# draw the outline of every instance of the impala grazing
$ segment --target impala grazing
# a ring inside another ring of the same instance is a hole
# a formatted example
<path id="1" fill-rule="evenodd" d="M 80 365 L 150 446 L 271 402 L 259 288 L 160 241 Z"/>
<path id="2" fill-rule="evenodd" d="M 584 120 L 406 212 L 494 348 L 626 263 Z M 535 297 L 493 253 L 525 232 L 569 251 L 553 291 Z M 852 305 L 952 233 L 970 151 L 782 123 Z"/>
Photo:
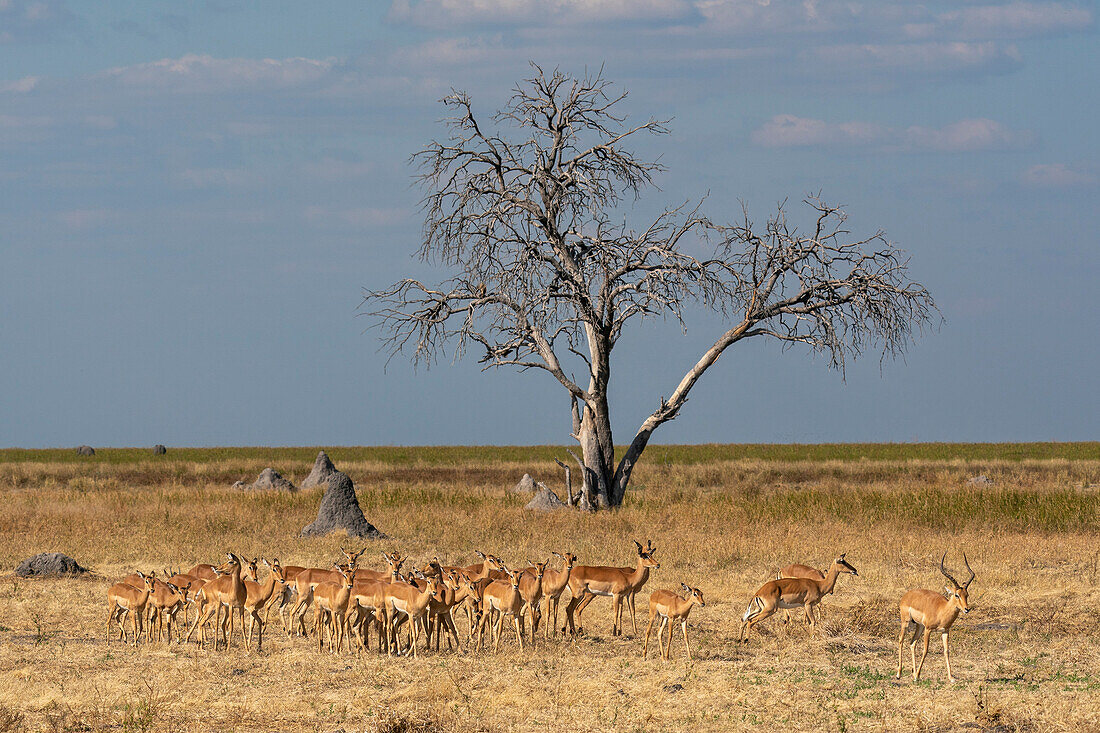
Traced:
<path id="1" fill-rule="evenodd" d="M 833 592 L 840 573 L 848 573 L 858 577 L 858 571 L 845 560 L 845 554 L 841 554 L 834 562 L 824 579 L 816 580 L 805 578 L 783 578 L 770 581 L 760 588 L 751 600 L 742 619 L 739 641 L 747 643 L 752 627 L 770 616 L 780 609 L 791 609 L 802 608 L 807 622 L 813 632 L 816 628 L 813 607 L 817 605 L 823 597 Z"/>
<path id="2" fill-rule="evenodd" d="M 961 585 L 945 569 L 946 551 L 941 559 L 940 570 L 951 585 L 945 587 L 946 596 L 929 589 L 917 589 L 907 592 L 902 598 L 899 605 L 901 624 L 899 639 L 899 659 L 896 678 L 901 679 L 902 673 L 904 639 L 909 628 L 913 626 L 913 635 L 910 647 L 914 681 L 918 680 L 927 654 L 930 634 L 934 630 L 941 631 L 948 682 L 955 683 L 951 670 L 948 649 L 949 630 L 960 613 L 969 613 L 968 588 L 975 578 L 975 574 L 971 568 L 964 552 L 964 561 L 970 577 Z M 922 656 L 918 665 L 915 656 L 915 649 L 918 635 L 923 630 Z"/>
<path id="3" fill-rule="evenodd" d="M 668 627 L 668 639 L 661 653 L 662 658 L 669 659 L 673 630 L 669 625 L 671 621 L 679 621 L 683 634 L 686 653 L 690 662 L 692 658 L 686 632 L 688 615 L 694 606 L 705 607 L 705 602 L 701 590 L 681 583 L 681 588 L 687 593 L 685 598 L 671 591 L 658 589 L 651 594 L 649 604 L 649 617 L 643 649 L 643 659 L 647 658 L 648 644 L 654 622 L 657 617 L 661 619 L 657 634 L 657 649 L 662 650 L 662 634 Z"/>

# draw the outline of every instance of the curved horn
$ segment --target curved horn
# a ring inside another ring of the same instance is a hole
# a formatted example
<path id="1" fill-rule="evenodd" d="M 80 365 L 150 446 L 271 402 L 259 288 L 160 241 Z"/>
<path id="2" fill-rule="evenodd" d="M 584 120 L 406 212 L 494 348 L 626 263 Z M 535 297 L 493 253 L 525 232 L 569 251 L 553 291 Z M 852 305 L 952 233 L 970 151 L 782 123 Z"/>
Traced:
<path id="1" fill-rule="evenodd" d="M 969 565 L 965 552 L 964 553 L 964 562 L 967 569 L 969 573 L 969 579 L 962 584 L 963 589 L 967 589 L 968 587 L 975 578 L 975 574 Z"/>
<path id="2" fill-rule="evenodd" d="M 940 569 L 942 574 L 949 580 L 953 583 L 955 587 L 962 587 L 947 571 L 944 565 L 944 563 L 946 556 L 946 551 L 941 559 Z"/>

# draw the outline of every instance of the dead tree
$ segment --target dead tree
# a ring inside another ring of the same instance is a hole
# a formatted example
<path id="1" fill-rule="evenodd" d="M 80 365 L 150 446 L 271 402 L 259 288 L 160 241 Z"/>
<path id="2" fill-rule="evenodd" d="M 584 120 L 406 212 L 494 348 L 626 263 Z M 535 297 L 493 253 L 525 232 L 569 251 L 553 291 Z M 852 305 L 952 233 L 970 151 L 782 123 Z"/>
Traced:
<path id="1" fill-rule="evenodd" d="M 454 273 L 438 286 L 408 278 L 382 290 L 366 290 L 360 312 L 373 318 L 392 355 L 406 351 L 415 363 L 429 364 L 452 347 L 455 359 L 474 347 L 485 369 L 503 367 L 545 371 L 569 393 L 583 479 L 578 506 L 593 508 L 621 505 L 633 470 L 656 427 L 677 417 L 694 385 L 728 347 L 750 337 L 766 336 L 828 354 L 830 365 L 842 371 L 846 360 L 873 346 L 885 357 L 900 354 L 936 313 L 934 302 L 924 287 L 908 280 L 907 257 L 880 233 L 851 238 L 843 210 L 813 197 L 805 202 L 813 216 L 805 232 L 788 223 L 784 204 L 759 230 L 742 211 L 736 224 L 719 224 L 702 215 L 699 204 L 669 207 L 636 229 L 625 225 L 620 205 L 648 188 L 663 166 L 634 154 L 629 144 L 641 134 L 667 134 L 666 122 L 651 119 L 631 126 L 617 108 L 626 95 L 614 92 L 602 75 L 575 77 L 534 67 L 533 77 L 518 85 L 509 103 L 486 122 L 478 117 L 467 94 L 455 91 L 441 101 L 454 114 L 445 121 L 450 135 L 413 155 L 426 196 L 421 259 Z M 637 430 L 624 456 L 616 462 L 608 394 L 613 350 L 628 324 L 649 317 L 675 318 L 682 325 L 692 307 L 719 311 L 730 324 Z"/>

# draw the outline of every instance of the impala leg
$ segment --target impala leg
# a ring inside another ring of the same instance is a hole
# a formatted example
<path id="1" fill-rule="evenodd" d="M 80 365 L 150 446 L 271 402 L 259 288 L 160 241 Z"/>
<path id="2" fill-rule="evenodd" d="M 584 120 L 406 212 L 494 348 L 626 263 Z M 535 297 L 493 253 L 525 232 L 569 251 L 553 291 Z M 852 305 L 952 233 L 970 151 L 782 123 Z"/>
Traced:
<path id="1" fill-rule="evenodd" d="M 659 654 L 663 660 L 664 657 L 664 639 L 663 635 L 668 627 L 668 619 L 665 615 L 661 617 L 657 633 L 657 645 Z"/>
<path id="2" fill-rule="evenodd" d="M 942 639 L 948 679 L 950 683 L 956 682 L 951 673 L 948 646 L 948 631 L 944 630 L 942 633 Z"/>
<path id="3" fill-rule="evenodd" d="M 918 682 L 920 673 L 922 669 L 927 654 L 930 635 L 931 630 L 925 627 L 923 635 L 922 654 L 920 661 L 915 670 L 914 680 Z"/>
<path id="4" fill-rule="evenodd" d="M 579 600 L 575 611 L 577 626 L 575 633 L 584 633 L 583 626 L 583 622 L 581 617 L 584 611 L 587 607 L 595 598 L 595 594 L 585 591 Z"/>
<path id="5" fill-rule="evenodd" d="M 417 636 L 417 631 L 418 623 L 410 617 L 410 628 L 412 656 L 415 660 L 417 657 L 417 645 L 418 641 Z"/>
<path id="6" fill-rule="evenodd" d="M 651 612 L 649 618 L 646 630 L 643 646 L 643 660 L 647 658 L 648 645 L 655 617 L 655 613 Z"/>
<path id="7" fill-rule="evenodd" d="M 681 627 L 683 635 L 686 653 L 688 658 L 689 662 L 693 660 L 692 659 L 686 631 L 687 625 L 686 618 L 681 620 Z"/>
<path id="8" fill-rule="evenodd" d="M 523 629 L 522 618 L 514 614 L 513 615 L 513 620 L 519 643 L 521 654 L 524 650 L 524 642 L 523 638 L 524 634 Z"/>
<path id="9" fill-rule="evenodd" d="M 899 635 L 898 648 L 898 664 L 895 678 L 900 679 L 902 675 L 904 638 L 908 629 L 909 622 L 903 619 L 901 622 L 901 630 Z"/>
<path id="10" fill-rule="evenodd" d="M 635 594 L 631 593 L 629 596 L 629 604 L 631 619 L 632 620 L 633 634 L 636 638 L 638 631 L 636 621 Z M 621 623 L 620 625 L 620 634 L 621 632 Z"/>
<path id="11" fill-rule="evenodd" d="M 621 619 L 623 608 L 623 598 L 616 594 L 613 598 L 613 623 L 611 633 L 613 636 L 621 634 Z"/>
<path id="12" fill-rule="evenodd" d="M 669 661 L 671 657 L 671 649 L 672 637 L 674 634 L 674 628 L 671 624 L 671 617 L 667 618 L 668 632 L 666 643 L 664 658 Z"/>

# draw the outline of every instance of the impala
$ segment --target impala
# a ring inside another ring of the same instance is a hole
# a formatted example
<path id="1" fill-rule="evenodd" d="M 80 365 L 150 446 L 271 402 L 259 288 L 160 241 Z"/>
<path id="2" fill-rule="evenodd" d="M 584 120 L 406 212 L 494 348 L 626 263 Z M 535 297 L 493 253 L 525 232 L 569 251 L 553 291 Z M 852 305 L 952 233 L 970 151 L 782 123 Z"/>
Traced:
<path id="1" fill-rule="evenodd" d="M 670 621 L 679 621 L 682 631 L 688 660 L 692 661 L 686 633 L 687 619 L 692 608 L 696 605 L 702 607 L 706 605 L 701 590 L 681 583 L 681 588 L 687 593 L 686 598 L 667 590 L 657 590 L 651 594 L 649 604 L 649 617 L 643 649 L 643 660 L 647 657 L 648 644 L 652 627 L 656 618 L 660 616 L 657 644 L 663 659 L 670 659 L 670 651 L 673 629 L 669 627 Z M 668 639 L 662 651 L 662 633 L 668 627 Z"/>
<path id="2" fill-rule="evenodd" d="M 926 589 L 909 590 L 900 601 L 901 632 L 899 636 L 899 660 L 896 676 L 900 680 L 902 673 L 902 649 L 907 631 L 913 625 L 913 635 L 910 647 L 914 681 L 918 680 L 927 654 L 930 634 L 934 630 L 941 631 L 948 682 L 956 682 L 951 673 L 948 649 L 949 630 L 960 613 L 969 613 L 968 588 L 975 578 L 964 552 L 964 561 L 970 577 L 961 585 L 949 574 L 944 565 L 946 557 L 946 551 L 941 559 L 940 571 L 952 585 L 945 587 L 946 597 L 934 591 Z M 923 628 L 923 646 L 920 664 L 915 659 L 915 648 L 918 635 Z"/>
<path id="3" fill-rule="evenodd" d="M 752 627 L 772 615 L 776 610 L 802 608 L 812 632 L 817 628 L 812 608 L 819 603 L 824 596 L 834 592 L 836 580 L 841 572 L 858 576 L 858 571 L 845 560 L 845 554 L 841 554 L 834 562 L 824 580 L 814 580 L 807 578 L 784 578 L 770 581 L 760 588 L 751 600 L 742 620 L 739 640 L 747 643 Z"/>
<path id="4" fill-rule="evenodd" d="M 653 558 L 656 548 L 648 540 L 645 548 L 635 540 L 638 556 L 637 566 L 633 569 L 618 567 L 596 566 L 574 566 L 569 579 L 569 586 L 572 597 L 566 609 L 566 619 L 570 635 L 574 636 L 579 632 L 574 618 L 574 612 L 578 617 L 595 596 L 611 596 L 613 604 L 613 618 L 612 635 L 621 635 L 622 601 L 642 587 L 648 578 L 650 568 L 659 568 L 660 564 Z M 579 630 L 583 634 L 583 625 Z"/>
<path id="5" fill-rule="evenodd" d="M 198 564 L 186 572 L 186 575 L 208 581 L 215 580 L 218 576 L 218 567 L 208 564 Z M 257 564 L 258 558 L 254 558 L 250 561 L 245 558 L 240 558 L 242 569 L 241 573 L 242 578 L 255 581 L 257 578 L 257 572 L 258 568 Z"/>
<path id="6" fill-rule="evenodd" d="M 341 582 L 342 578 L 338 571 L 346 572 L 357 569 L 358 559 L 366 549 L 353 553 L 348 553 L 340 548 L 349 561 L 343 565 L 335 565 L 335 569 L 305 568 L 296 573 L 293 580 L 297 601 L 290 613 L 291 625 L 296 625 L 299 634 L 306 635 L 304 620 L 305 613 L 313 599 L 311 591 L 320 583 L 324 582 L 335 583 Z M 389 560 L 388 556 L 383 553 L 383 557 Z M 287 629 L 288 637 L 291 632 Z"/>
<path id="7" fill-rule="evenodd" d="M 347 610 L 357 572 L 356 568 L 346 572 L 336 565 L 337 571 L 341 579 L 339 583 L 326 582 L 320 583 L 312 589 L 315 607 L 314 624 L 318 641 L 318 652 L 323 648 L 324 629 L 330 626 L 330 648 L 334 654 L 340 653 L 345 635 Z"/>
<path id="8" fill-rule="evenodd" d="M 246 597 L 244 608 L 249 618 L 246 638 L 246 650 L 250 650 L 254 632 L 258 626 L 257 650 L 262 652 L 262 639 L 265 622 L 259 617 L 259 610 L 268 605 L 272 598 L 276 597 L 276 587 L 281 592 L 287 587 L 284 574 L 277 557 L 270 562 L 266 559 L 262 559 L 262 563 L 269 569 L 268 579 L 262 584 L 252 581 L 245 581 Z"/>
<path id="9" fill-rule="evenodd" d="M 388 652 L 392 654 L 396 645 L 398 622 L 396 616 L 401 615 L 409 622 L 410 628 L 412 657 L 416 658 L 417 632 L 418 622 L 426 617 L 431 599 L 438 593 L 440 583 L 438 578 L 425 576 L 421 573 L 418 577 L 426 582 L 423 590 L 402 582 L 387 584 L 384 597 L 384 610 L 386 621 Z"/>
<path id="10" fill-rule="evenodd" d="M 196 595 L 206 581 L 191 575 L 180 573 L 176 573 L 167 576 L 167 582 L 175 585 L 181 588 L 187 588 L 187 601 L 183 608 L 184 616 L 184 626 L 188 626 L 188 610 L 190 605 L 196 602 Z"/>
<path id="11" fill-rule="evenodd" d="M 519 577 L 519 588 L 523 603 L 520 616 L 518 620 L 521 633 L 525 633 L 525 626 L 523 618 L 523 611 L 530 610 L 532 622 L 531 647 L 535 648 L 535 633 L 539 620 L 539 611 L 538 607 L 543 594 L 544 577 L 549 559 L 541 563 L 528 560 L 529 566 L 518 573 Z M 501 572 L 507 572 L 507 568 L 499 558 L 492 556 L 493 562 Z M 502 577 L 501 582 L 505 582 Z"/>
<path id="12" fill-rule="evenodd" d="M 146 637 L 148 641 L 152 641 L 155 627 L 156 641 L 160 640 L 165 624 L 165 618 L 167 618 L 167 644 L 171 645 L 172 631 L 176 623 L 176 615 L 186 606 L 190 583 L 182 587 L 171 582 L 155 581 L 153 591 L 148 601 L 149 615 L 149 629 Z M 177 640 L 180 635 L 177 627 Z"/>
<path id="13" fill-rule="evenodd" d="M 819 581 L 824 580 L 825 573 L 811 566 L 795 563 L 797 564 L 791 564 L 779 570 L 776 575 L 776 579 L 791 578 L 804 578 Z M 791 613 L 790 609 L 784 609 L 785 615 L 785 623 L 791 622 Z M 816 613 L 818 622 L 820 621 L 822 608 L 819 604 L 814 609 Z"/>
<path id="14" fill-rule="evenodd" d="M 494 653 L 498 650 L 504 616 L 511 615 L 521 651 L 522 652 L 524 648 L 520 619 L 524 605 L 524 601 L 520 588 L 520 574 L 512 572 L 502 562 L 499 566 L 508 577 L 507 581 L 497 580 L 488 584 L 481 593 L 482 612 L 478 630 L 477 648 L 480 652 L 485 625 L 496 619 L 491 631 L 494 637 Z"/>
<path id="15" fill-rule="evenodd" d="M 226 649 L 230 649 L 233 633 L 233 611 L 237 612 L 241 619 L 242 635 L 244 631 L 244 604 L 248 595 L 241 577 L 242 564 L 240 558 L 232 553 L 227 553 L 228 561 L 224 567 L 228 572 L 205 584 L 201 591 L 205 599 L 205 608 L 189 631 L 186 640 L 190 640 L 195 628 L 206 623 L 213 614 L 215 635 L 214 644 L 215 650 L 217 646 L 217 634 L 222 606 L 226 608 L 228 624 L 228 634 L 224 625 L 220 625 L 226 642 Z"/>
<path id="16" fill-rule="evenodd" d="M 577 557 L 571 553 L 562 554 L 555 552 L 551 554 L 563 560 L 564 565 L 561 571 L 550 569 L 546 570 L 543 581 L 543 593 L 546 600 L 546 618 L 545 635 L 547 639 L 557 633 L 557 625 L 559 600 L 568 584 Z M 537 619 L 534 627 L 537 627 Z"/>
<path id="17" fill-rule="evenodd" d="M 121 640 L 125 643 L 125 630 L 123 624 L 123 620 L 126 614 L 130 614 L 133 627 L 133 645 L 137 645 L 141 627 L 144 623 L 143 617 L 148 600 L 154 586 L 154 579 L 152 575 L 147 576 L 139 572 L 135 574 L 142 580 L 142 587 L 138 588 L 121 582 L 113 584 L 108 592 L 108 599 L 109 611 L 106 638 L 109 645 L 112 623 L 117 623 Z"/>

